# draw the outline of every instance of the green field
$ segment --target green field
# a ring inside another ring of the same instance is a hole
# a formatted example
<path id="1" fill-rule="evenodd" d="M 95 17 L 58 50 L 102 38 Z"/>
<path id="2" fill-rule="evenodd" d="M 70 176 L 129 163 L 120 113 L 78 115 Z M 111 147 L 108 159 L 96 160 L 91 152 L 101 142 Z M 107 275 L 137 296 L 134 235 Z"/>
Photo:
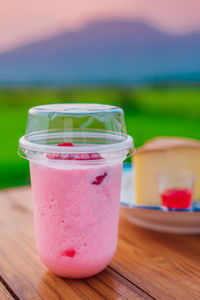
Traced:
<path id="1" fill-rule="evenodd" d="M 17 156 L 18 141 L 19 137 L 23 135 L 25 131 L 27 112 L 30 107 L 41 104 L 53 103 L 90 102 L 111 104 L 121 106 L 125 111 L 126 120 L 128 133 L 133 136 L 136 146 L 142 145 L 144 141 L 155 136 L 182 136 L 200 139 L 200 87 L 155 87 L 142 89 L 105 88 L 93 89 L 89 88 L 81 89 L 55 89 L 4 89 L 0 90 L 0 110 L 1 114 L 0 121 L 1 134 L 0 177 L 0 188 L 5 188 L 15 186 L 29 184 L 28 162 Z"/>

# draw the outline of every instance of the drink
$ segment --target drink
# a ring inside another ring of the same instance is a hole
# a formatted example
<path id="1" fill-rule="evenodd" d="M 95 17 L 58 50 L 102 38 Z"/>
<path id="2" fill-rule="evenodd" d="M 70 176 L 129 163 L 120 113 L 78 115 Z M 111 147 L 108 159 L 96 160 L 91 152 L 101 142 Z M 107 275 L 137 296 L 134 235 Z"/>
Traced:
<path id="1" fill-rule="evenodd" d="M 49 269 L 61 276 L 73 278 L 87 277 L 95 274 L 105 268 L 111 259 L 115 251 L 117 243 L 118 221 L 120 198 L 122 163 L 114 165 L 109 165 L 93 167 L 87 166 L 79 167 L 79 166 L 66 169 L 58 169 L 54 167 L 43 166 L 35 163 L 31 163 L 31 178 L 34 203 L 36 239 L 37 249 L 40 256 Z M 96 179 L 100 176 L 105 176 L 101 182 Z"/>
<path id="2" fill-rule="evenodd" d="M 187 209 L 191 208 L 192 204 L 193 186 L 195 179 L 195 177 L 192 172 L 186 170 L 184 171 L 177 170 L 176 172 L 171 170 L 172 171 L 168 170 L 167 171 L 160 173 L 159 176 L 158 186 L 160 193 L 161 203 L 163 207 L 170 209 Z"/>
<path id="3" fill-rule="evenodd" d="M 120 200 L 122 167 L 123 161 L 133 150 L 133 143 L 132 138 L 126 135 L 123 112 L 120 108 L 101 105 L 69 105 L 62 104 L 56 105 L 39 106 L 30 110 L 27 134 L 20 141 L 20 154 L 30 160 L 31 183 L 34 205 L 34 212 L 35 234 L 37 251 L 45 265 L 56 274 L 68 278 L 82 278 L 91 276 L 103 270 L 109 263 L 115 251 L 117 243 L 118 225 Z M 120 132 L 113 131 L 114 128 Z"/>
<path id="4" fill-rule="evenodd" d="M 166 190 L 161 194 L 162 204 L 163 206 L 168 208 L 171 209 L 187 209 L 191 207 L 192 199 L 192 191 L 189 189 L 181 189 L 175 188 L 173 189 Z"/>

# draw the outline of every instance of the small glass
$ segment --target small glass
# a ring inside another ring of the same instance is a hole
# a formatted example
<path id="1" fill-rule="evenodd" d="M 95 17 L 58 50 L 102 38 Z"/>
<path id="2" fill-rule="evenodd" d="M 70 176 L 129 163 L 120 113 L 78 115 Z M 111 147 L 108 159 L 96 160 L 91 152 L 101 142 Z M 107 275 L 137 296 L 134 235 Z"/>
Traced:
<path id="1" fill-rule="evenodd" d="M 162 208 L 163 207 L 169 209 L 190 209 L 192 205 L 193 191 L 193 187 L 195 179 L 195 177 L 193 173 L 189 171 L 167 171 L 159 174 L 158 181 L 158 185 L 161 201 Z"/>

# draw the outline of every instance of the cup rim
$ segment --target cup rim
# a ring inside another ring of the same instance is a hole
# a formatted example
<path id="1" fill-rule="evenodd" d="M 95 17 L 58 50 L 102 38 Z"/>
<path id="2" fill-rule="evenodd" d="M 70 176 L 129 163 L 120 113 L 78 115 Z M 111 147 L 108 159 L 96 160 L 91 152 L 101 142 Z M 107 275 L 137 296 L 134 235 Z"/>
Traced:
<path id="1" fill-rule="evenodd" d="M 46 104 L 35 106 L 29 109 L 29 114 L 33 114 L 40 113 L 38 114 L 56 113 L 64 115 L 76 115 L 74 116 L 81 115 L 90 115 L 102 113 L 108 114 L 106 113 L 112 113 L 119 112 L 119 110 L 122 114 L 124 113 L 122 109 L 120 107 L 112 105 L 107 104 L 89 103 L 56 103 L 52 104 Z"/>
<path id="2" fill-rule="evenodd" d="M 63 137 L 68 138 L 84 136 L 86 135 L 91 138 L 99 136 L 100 137 L 107 137 L 116 141 L 114 143 L 106 144 L 98 144 L 80 145 L 76 145 L 76 144 L 72 147 L 60 147 L 57 145 L 53 145 L 34 143 L 34 140 L 40 138 L 44 138 L 45 133 L 37 135 L 38 134 L 30 134 L 22 136 L 19 141 L 19 147 L 18 154 L 24 158 L 29 159 L 32 153 L 48 154 L 46 153 L 63 153 L 70 154 L 91 153 L 108 154 L 113 155 L 113 159 L 115 159 L 119 156 L 123 156 L 128 157 L 134 155 L 135 149 L 132 137 L 128 135 L 108 133 L 88 132 L 71 132 L 64 132 L 59 134 Z M 50 133 L 51 137 L 58 137 L 57 133 Z M 109 158 L 112 159 L 112 157 Z"/>
<path id="3" fill-rule="evenodd" d="M 162 179 L 167 181 L 171 181 L 178 182 L 184 180 L 191 180 L 189 181 L 194 182 L 196 180 L 196 176 L 192 171 L 188 170 L 180 170 L 174 171 L 170 170 L 166 170 L 158 173 L 158 180 L 161 181 Z"/>

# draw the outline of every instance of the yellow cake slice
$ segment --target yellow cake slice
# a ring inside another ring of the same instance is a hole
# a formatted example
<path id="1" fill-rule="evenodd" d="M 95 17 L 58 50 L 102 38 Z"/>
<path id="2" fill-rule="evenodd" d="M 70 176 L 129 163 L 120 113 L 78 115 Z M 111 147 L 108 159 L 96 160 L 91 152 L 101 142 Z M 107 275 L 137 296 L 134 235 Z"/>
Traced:
<path id="1" fill-rule="evenodd" d="M 158 189 L 158 174 L 163 171 L 168 170 L 175 171 L 180 170 L 193 172 L 196 177 L 194 188 L 194 194 L 193 196 L 194 200 L 200 200 L 200 141 L 184 138 L 162 137 L 158 137 L 147 142 L 141 147 L 136 149 L 136 153 L 133 158 L 135 173 L 134 181 L 135 185 L 136 200 L 136 204 L 141 205 L 161 205 Z"/>

